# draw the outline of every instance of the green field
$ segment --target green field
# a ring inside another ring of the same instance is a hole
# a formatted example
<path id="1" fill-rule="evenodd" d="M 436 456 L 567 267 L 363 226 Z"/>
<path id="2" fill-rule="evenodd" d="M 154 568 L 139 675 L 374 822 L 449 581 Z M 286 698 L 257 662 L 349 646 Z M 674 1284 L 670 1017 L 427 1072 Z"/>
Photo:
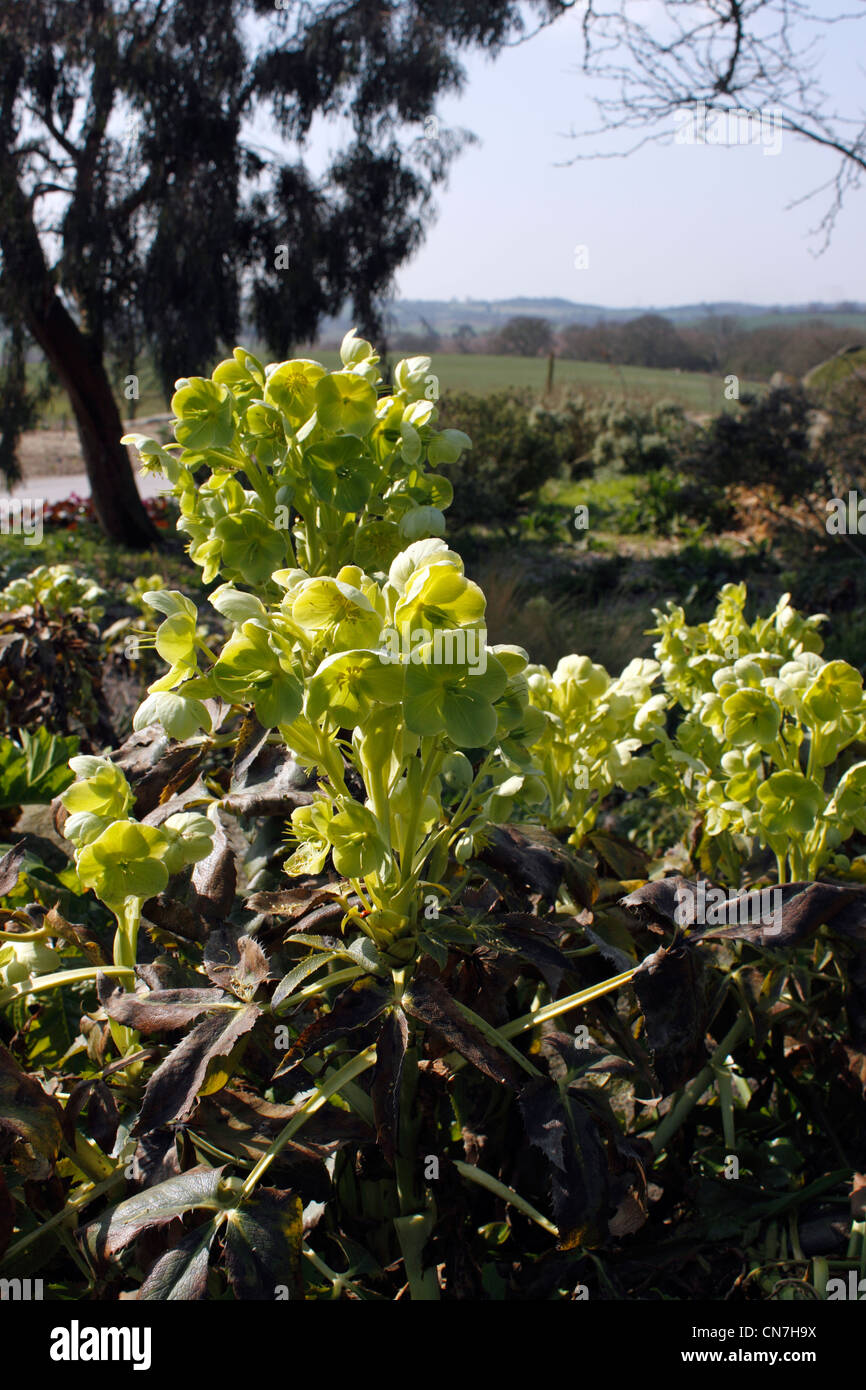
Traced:
<path id="1" fill-rule="evenodd" d="M 674 400 L 694 414 L 713 414 L 732 406 L 724 397 L 723 375 L 624 366 L 556 359 L 554 366 L 554 393 L 585 391 L 594 396 Z M 543 396 L 546 387 L 548 366 L 546 358 L 460 354 L 433 354 L 433 368 L 439 380 L 439 392 L 466 391 L 485 393 L 510 388 L 529 388 Z M 140 372 L 140 399 L 136 402 L 135 415 L 140 419 L 166 412 L 169 406 L 161 394 L 152 371 L 144 366 Z M 65 418 L 72 425 L 71 411 L 64 393 L 57 391 L 42 416 L 43 424 L 58 425 Z M 339 365 L 339 354 L 335 349 L 299 349 L 298 356 L 313 356 L 331 369 Z M 117 384 L 123 418 L 130 418 L 130 404 L 123 397 L 123 379 Z M 740 391 L 765 389 L 758 383 L 740 382 Z M 397 353 L 391 353 L 392 363 L 400 359 Z"/>
<path id="2" fill-rule="evenodd" d="M 585 390 L 593 394 L 675 400 L 692 412 L 715 413 L 727 406 L 724 396 L 724 378 L 720 375 L 634 367 L 615 367 L 600 363 L 557 359 L 554 368 L 554 389 L 574 391 Z M 546 358 L 465 354 L 431 354 L 442 393 L 452 390 L 486 393 L 511 387 L 532 389 L 541 394 L 545 390 L 548 366 Z M 337 351 L 317 350 L 313 355 L 332 369 L 340 360 Z M 740 382 L 741 390 L 762 390 L 761 384 Z"/>

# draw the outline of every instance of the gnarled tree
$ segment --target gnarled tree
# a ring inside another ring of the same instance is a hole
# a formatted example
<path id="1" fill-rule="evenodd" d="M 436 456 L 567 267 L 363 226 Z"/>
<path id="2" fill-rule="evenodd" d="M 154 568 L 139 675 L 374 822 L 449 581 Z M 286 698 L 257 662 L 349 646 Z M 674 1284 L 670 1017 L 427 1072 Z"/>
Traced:
<path id="1" fill-rule="evenodd" d="M 3 318 L 38 344 L 67 393 L 75 415 L 97 515 L 108 536 L 134 547 L 154 540 L 123 445 L 116 387 L 143 350 L 149 351 L 167 392 L 179 371 L 203 371 L 220 341 L 234 341 L 239 321 L 251 322 L 276 354 L 312 336 L 322 318 L 351 299 L 360 328 L 382 341 L 380 305 L 397 269 L 421 241 L 433 193 L 466 136 L 429 122 L 438 94 L 461 87 L 460 51 L 475 45 L 493 52 L 524 33 L 526 6 L 507 0 L 385 0 L 311 4 L 299 0 L 8 0 L 0 19 L 0 296 Z M 323 175 L 315 177 L 302 161 L 304 143 L 316 116 L 350 118 L 351 137 Z M 530 0 L 542 25 L 569 7 L 562 0 Z M 267 119 L 281 150 L 263 151 L 260 131 Z M 6 432 L 23 414 L 5 410 Z"/>

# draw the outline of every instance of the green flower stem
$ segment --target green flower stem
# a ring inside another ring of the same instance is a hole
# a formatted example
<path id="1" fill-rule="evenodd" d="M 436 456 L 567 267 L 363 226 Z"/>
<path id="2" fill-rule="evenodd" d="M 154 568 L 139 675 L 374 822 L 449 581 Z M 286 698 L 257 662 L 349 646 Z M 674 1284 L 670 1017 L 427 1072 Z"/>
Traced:
<path id="1" fill-rule="evenodd" d="M 316 1113 L 346 1082 L 352 1081 L 376 1062 L 376 1046 L 371 1046 L 357 1056 L 317 1086 L 315 1094 L 308 1099 L 282 1130 L 245 1180 L 241 1192 L 240 1200 L 248 1198 L 261 1178 L 281 1151 L 312 1115 Z"/>
<path id="2" fill-rule="evenodd" d="M 495 1045 L 499 1047 L 531 1076 L 536 1077 L 540 1075 L 538 1070 L 518 1049 L 513 1046 L 505 1035 L 504 1030 L 496 1028 L 485 1019 L 470 1008 L 458 1000 L 458 1007 L 465 1017 Z"/>
<path id="3" fill-rule="evenodd" d="M 731 1050 L 740 1040 L 747 1030 L 747 1019 L 740 1016 L 714 1051 L 707 1064 L 683 1092 L 656 1129 L 651 1142 L 653 1150 L 656 1155 L 661 1153 L 669 1141 L 685 1121 L 708 1087 Z"/>
<path id="4" fill-rule="evenodd" d="M 10 932 L 0 931 L 0 942 L 30 942 L 47 939 L 52 933 L 45 927 L 36 930 L 28 932 Z"/>
<path id="5" fill-rule="evenodd" d="M 723 1064 L 714 1068 L 722 1117 L 724 1143 L 728 1152 L 735 1150 L 736 1146 L 736 1139 L 732 1081 L 729 1068 Z"/>
<path id="6" fill-rule="evenodd" d="M 559 1233 L 556 1226 L 530 1203 L 513 1189 L 486 1172 L 470 1164 L 455 1159 L 454 1165 L 461 1177 L 478 1184 L 521 1212 L 549 1234 L 558 1237 Z"/>
<path id="7" fill-rule="evenodd" d="M 45 992 L 84 980 L 93 979 L 100 973 L 109 976 L 134 980 L 134 973 L 129 967 L 114 965 L 71 969 L 41 976 L 34 980 L 23 981 L 0 990 L 0 1007 L 26 995 Z"/>
<path id="8" fill-rule="evenodd" d="M 431 1211 L 402 1215 L 393 1220 L 397 1233 L 412 1301 L 440 1301 L 440 1290 L 436 1271 L 433 1267 L 424 1268 L 422 1261 L 424 1247 L 435 1223 L 435 1214 Z"/>
<path id="9" fill-rule="evenodd" d="M 348 967 L 323 977 L 319 982 L 310 985 L 293 993 L 290 1000 L 292 1006 L 308 998 L 312 998 L 320 994 L 323 986 L 348 983 L 367 973 L 361 966 L 356 967 Z"/>
<path id="10" fill-rule="evenodd" d="M 638 967 L 547 1005 L 542 1006 L 503 1025 L 497 1030 L 502 1038 L 510 1039 L 525 1031 L 615 990 L 628 983 Z M 443 1060 L 452 1071 L 460 1070 L 466 1063 L 466 1059 L 456 1052 L 447 1055 Z"/>
<path id="11" fill-rule="evenodd" d="M 384 764 L 369 766 L 363 759 L 359 759 L 363 781 L 371 800 L 373 812 L 381 825 L 386 845 L 390 851 L 392 843 L 392 827 L 387 783 Z"/>
<path id="12" fill-rule="evenodd" d="M 113 949 L 113 957 L 115 965 L 133 969 L 137 962 L 137 939 L 141 916 L 141 899 L 129 897 L 125 901 L 121 907 L 111 905 L 118 921 L 118 929 L 115 935 Z"/>
<path id="13" fill-rule="evenodd" d="M 638 967 L 630 970 L 533 1011 L 503 1025 L 499 1030 L 505 1038 L 511 1038 L 528 1029 L 540 1024 L 613 991 L 630 982 Z"/>

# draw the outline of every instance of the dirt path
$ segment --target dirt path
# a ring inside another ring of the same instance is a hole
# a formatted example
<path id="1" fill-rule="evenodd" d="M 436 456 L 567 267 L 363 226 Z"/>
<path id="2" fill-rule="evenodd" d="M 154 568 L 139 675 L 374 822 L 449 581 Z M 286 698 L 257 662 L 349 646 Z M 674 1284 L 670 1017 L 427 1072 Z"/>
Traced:
<path id="1" fill-rule="evenodd" d="M 48 504 L 66 500 L 73 493 L 83 498 L 90 497 L 90 486 L 84 467 L 77 432 L 72 426 L 66 429 L 51 428 L 29 431 L 22 435 L 18 450 L 23 480 L 11 487 L 11 496 L 41 499 Z M 138 491 L 143 498 L 157 496 L 166 486 L 164 479 L 150 475 L 137 473 Z M 163 425 L 171 417 L 159 416 L 125 423 L 125 428 L 159 436 Z M 0 497 L 6 494 L 0 483 Z"/>

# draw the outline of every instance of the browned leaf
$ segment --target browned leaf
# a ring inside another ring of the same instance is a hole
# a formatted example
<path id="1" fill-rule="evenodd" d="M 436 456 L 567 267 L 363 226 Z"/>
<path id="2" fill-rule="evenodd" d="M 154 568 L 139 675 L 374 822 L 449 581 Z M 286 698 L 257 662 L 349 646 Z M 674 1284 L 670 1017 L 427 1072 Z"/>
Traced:
<path id="1" fill-rule="evenodd" d="M 146 1301 L 202 1300 L 206 1295 L 210 1250 L 215 1232 L 215 1223 L 211 1221 L 202 1226 L 186 1232 L 177 1245 L 161 1256 L 136 1294 L 137 1300 Z"/>
<path id="2" fill-rule="evenodd" d="M 667 1095 L 681 1086 L 705 1065 L 707 1053 L 704 1039 L 710 1020 L 703 965 L 697 949 L 679 941 L 669 948 L 662 948 L 644 959 L 634 975 L 632 981 L 645 1021 L 647 1040 L 653 1055 L 653 1065 L 663 1094 Z"/>
<path id="3" fill-rule="evenodd" d="M 311 783 L 310 771 L 300 766 L 285 748 L 267 744 L 252 762 L 247 764 L 243 775 L 234 781 L 223 803 L 227 810 L 235 814 L 250 816 L 273 816 L 288 817 L 295 808 L 312 802 L 312 792 L 303 789 Z"/>
<path id="4" fill-rule="evenodd" d="M 568 847 L 561 844 L 552 833 L 537 826 L 509 826 L 493 826 L 487 845 L 479 856 L 482 861 L 553 904 L 556 900 L 560 884 L 564 881 L 574 897 L 584 907 L 590 907 L 597 896 L 598 884 L 594 871 Z"/>
<path id="5" fill-rule="evenodd" d="M 0 1044 L 0 1132 L 7 1131 L 12 1135 L 11 1161 L 26 1178 L 41 1180 L 49 1177 L 62 1140 L 61 1112 L 56 1101 L 46 1094 L 36 1080 L 24 1072 L 7 1049 Z"/>
<path id="6" fill-rule="evenodd" d="M 251 937 L 232 928 L 211 931 L 204 953 L 204 969 L 209 978 L 226 990 L 244 999 L 250 999 L 269 974 L 268 959 L 257 942 Z"/>
<path id="7" fill-rule="evenodd" d="M 129 993 L 119 988 L 112 989 L 106 976 L 97 976 L 97 988 L 100 1001 L 108 1016 L 146 1035 L 184 1027 L 204 1012 L 212 1010 L 221 1003 L 229 1002 L 224 992 L 218 988 L 153 990 L 143 995 Z"/>
<path id="8" fill-rule="evenodd" d="M 367 977 L 355 982 L 337 996 L 330 1011 L 322 1015 L 302 1032 L 275 1073 L 275 1077 L 281 1075 L 315 1049 L 320 1049 L 345 1035 L 369 1024 L 382 1014 L 392 1001 L 392 994 L 371 978 Z"/>
<path id="9" fill-rule="evenodd" d="M 164 754 L 134 785 L 136 817 L 141 819 L 161 805 L 166 803 L 191 784 L 207 750 L 207 745 L 199 744 L 190 748 L 184 744 L 179 744 Z"/>
<path id="10" fill-rule="evenodd" d="M 408 1023 L 402 1009 L 396 1008 L 385 1019 L 377 1043 L 377 1054 L 371 1090 L 378 1141 L 386 1160 L 393 1165 L 398 1132 L 401 1079 L 408 1039 Z"/>
<path id="11" fill-rule="evenodd" d="M 511 913 L 496 918 L 495 935 L 506 947 L 534 965 L 555 995 L 563 975 L 570 969 L 569 960 L 544 931 L 544 920 L 527 914 Z"/>
<path id="12" fill-rule="evenodd" d="M 112 756 L 112 760 L 123 770 L 130 782 L 134 783 L 151 771 L 165 754 L 169 746 L 169 739 L 160 726 L 152 725 L 140 731 L 131 733 Z"/>
<path id="13" fill-rule="evenodd" d="M 213 801 L 213 795 L 199 776 L 193 784 L 181 792 L 170 797 L 167 801 L 159 803 L 154 809 L 141 818 L 144 823 L 157 826 L 161 825 L 172 815 L 193 809 L 197 806 L 206 806 Z"/>
<path id="14" fill-rule="evenodd" d="M 189 942 L 201 943 L 205 942 L 210 930 L 210 925 L 204 917 L 176 899 L 161 894 L 156 898 L 148 899 L 145 908 L 146 915 L 143 919 L 145 925 L 152 925 L 160 931 Z"/>
<path id="15" fill-rule="evenodd" d="M 205 917 L 213 921 L 223 921 L 233 905 L 237 882 L 235 855 L 222 824 L 217 817 L 211 855 L 195 864 L 191 881 L 199 900 L 197 905 Z"/>
<path id="16" fill-rule="evenodd" d="M 9 850 L 0 860 L 0 896 L 4 896 L 13 891 L 17 884 L 24 855 L 24 846 L 18 845 Z"/>
<path id="17" fill-rule="evenodd" d="M 600 861 L 609 868 L 614 878 L 620 880 L 645 879 L 648 861 L 646 854 L 630 841 L 606 832 L 595 830 L 588 835 L 585 842 L 597 855 Z"/>
<path id="18" fill-rule="evenodd" d="M 521 1083 L 516 1064 L 505 1054 L 491 1044 L 483 1033 L 466 1018 L 441 982 L 430 978 L 415 979 L 401 1002 L 406 1012 L 440 1033 L 450 1047 L 457 1051 L 494 1081 L 517 1089 Z"/>
<path id="19" fill-rule="evenodd" d="M 218 1211 L 233 1203 L 231 1197 L 220 1190 L 223 1169 L 198 1166 L 137 1193 L 104 1212 L 98 1220 L 87 1225 L 81 1232 L 89 1249 L 103 1256 L 113 1255 L 126 1246 L 142 1232 L 152 1227 L 164 1225 L 189 1211 L 202 1209 Z"/>
<path id="20" fill-rule="evenodd" d="M 259 1009 L 252 1004 L 237 1010 L 222 1010 L 207 1017 L 194 1027 L 153 1073 L 147 1086 L 139 1117 L 133 1129 L 133 1133 L 144 1133 L 184 1119 L 194 1107 L 197 1093 L 204 1081 L 208 1065 L 213 1058 L 226 1056 L 241 1037 L 252 1029 L 259 1015 Z"/>
<path id="21" fill-rule="evenodd" d="M 245 779 L 249 770 L 260 754 L 267 740 L 269 732 L 258 720 L 252 708 L 244 716 L 237 737 L 232 766 L 232 778 L 234 786 L 241 787 L 245 784 Z"/>
<path id="22" fill-rule="evenodd" d="M 273 892 L 258 892 L 251 895 L 246 899 L 245 905 L 251 912 L 272 915 L 292 921 L 305 917 L 305 915 L 323 904 L 342 910 L 339 904 L 334 902 L 333 892 L 326 889 L 311 890 L 307 888 L 296 887 L 283 889 Z"/>
<path id="23" fill-rule="evenodd" d="M 252 1092 L 236 1087 L 227 1087 L 215 1095 L 201 1098 L 193 1118 L 192 1128 L 202 1133 L 213 1145 L 251 1164 L 259 1160 L 282 1128 L 301 1109 L 300 1105 L 281 1105 L 269 1102 Z M 329 1106 L 311 1117 L 293 1140 L 287 1143 L 275 1162 L 275 1166 L 295 1164 L 300 1160 L 323 1160 L 345 1145 L 370 1142 L 373 1136 L 369 1126 L 352 1113 Z"/>
<path id="24" fill-rule="evenodd" d="M 568 1094 L 564 1097 L 557 1086 L 545 1077 L 529 1081 L 520 1091 L 519 1104 L 529 1142 L 543 1152 L 549 1164 L 555 1223 L 559 1232 L 561 1248 L 569 1249 L 588 1238 L 598 1239 L 608 1196 L 608 1168 L 599 1133 L 591 1117 L 575 1096 Z"/>
<path id="25" fill-rule="evenodd" d="M 45 916 L 43 925 L 52 934 L 77 946 L 92 965 L 103 965 L 109 963 L 106 953 L 98 942 L 93 940 L 91 931 L 87 926 L 68 922 L 61 915 L 57 907 L 52 907 Z"/>

